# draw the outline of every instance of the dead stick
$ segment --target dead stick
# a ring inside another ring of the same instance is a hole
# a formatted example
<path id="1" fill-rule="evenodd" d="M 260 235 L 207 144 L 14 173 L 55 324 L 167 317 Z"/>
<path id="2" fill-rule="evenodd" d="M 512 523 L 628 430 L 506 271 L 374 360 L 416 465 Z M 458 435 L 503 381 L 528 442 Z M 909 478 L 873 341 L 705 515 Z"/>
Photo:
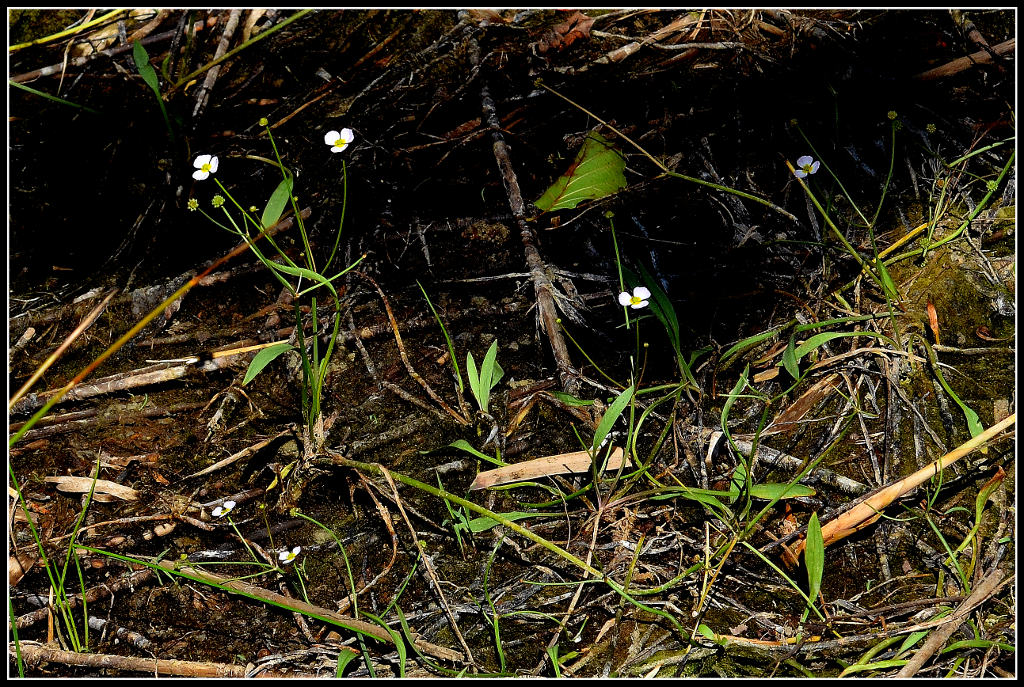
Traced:
<path id="1" fill-rule="evenodd" d="M 981 447 L 1004 430 L 1015 424 L 1016 417 L 1014 413 L 940 458 L 934 462 L 909 476 L 873 492 L 868 497 L 840 516 L 822 526 L 822 536 L 826 546 L 874 523 L 881 515 L 883 510 L 895 500 L 919 486 L 959 459 Z M 794 555 L 798 557 L 805 547 L 805 541 L 800 541 L 794 547 Z"/>
<path id="2" fill-rule="evenodd" d="M 204 277 L 211 273 L 221 265 L 244 252 L 248 244 L 243 243 L 224 256 L 211 264 L 201 273 L 193 277 L 174 293 L 144 317 L 73 378 L 69 383 L 57 391 L 9 440 L 9 448 L 16 444 L 26 432 L 69 392 L 73 389 L 126 343 L 133 338 L 169 306 L 181 298 Z M 262 230 L 254 240 L 258 240 L 281 225 L 281 222 Z"/>
<path id="3" fill-rule="evenodd" d="M 374 638 L 382 642 L 394 645 L 395 639 L 388 630 L 378 625 L 340 614 L 331 610 L 282 595 L 235 579 L 219 576 L 201 569 L 186 567 L 177 568 L 175 561 L 160 561 L 155 564 L 163 568 L 199 582 L 214 584 L 224 589 L 253 599 L 271 603 L 280 607 Z M 414 640 L 415 646 L 425 653 L 440 658 L 451 659 L 453 652 L 449 649 L 421 640 Z"/>
<path id="4" fill-rule="evenodd" d="M 218 64 L 208 71 L 203 83 L 196 93 L 195 104 L 192 115 L 192 125 L 194 129 L 198 123 L 200 115 L 204 111 L 214 84 L 218 77 L 221 65 Z M 214 56 L 215 62 L 223 56 L 229 48 L 230 44 L 239 22 L 242 10 L 232 9 L 230 13 Z"/>
<path id="5" fill-rule="evenodd" d="M 129 574 L 117 579 L 86 590 L 85 597 L 87 602 L 91 604 L 116 592 L 126 589 L 131 589 L 138 585 L 155 578 L 155 572 L 147 568 Z M 15 622 L 17 629 L 23 629 L 49 617 L 53 609 L 51 605 L 20 615 Z M 67 608 L 76 608 L 80 603 L 79 595 L 68 596 L 67 603 Z"/>
<path id="6" fill-rule="evenodd" d="M 471 664 L 475 664 L 475 660 L 469 647 L 458 625 L 457 620 L 449 605 L 442 589 L 430 557 L 425 548 L 424 543 L 420 541 L 406 513 L 394 481 L 388 471 L 384 471 L 382 475 L 387 482 L 393 494 L 395 503 L 412 536 L 416 549 L 423 552 L 421 559 L 427 574 L 448 619 L 453 632 L 463 648 L 465 660 Z"/>
<path id="7" fill-rule="evenodd" d="M 990 52 L 1000 56 L 1013 51 L 1015 47 L 1015 39 L 1010 39 L 993 47 L 989 51 L 983 50 L 961 58 L 955 59 L 943 65 L 916 75 L 915 79 L 924 80 L 932 80 L 952 75 L 965 70 L 976 64 L 987 64 L 994 61 Z"/>
<path id="8" fill-rule="evenodd" d="M 41 364 L 29 379 L 9 400 L 9 412 L 14 404 L 25 394 L 53 363 L 57 361 L 76 339 L 90 327 L 105 309 L 116 291 L 110 291 L 99 304 L 95 306 L 76 328 L 71 332 L 54 352 Z"/>
<path id="9" fill-rule="evenodd" d="M 22 660 L 30 666 L 45 662 L 96 668 L 144 672 L 149 674 L 197 677 L 246 677 L 246 667 L 232 664 L 158 659 L 67 651 L 32 642 L 22 642 L 20 648 Z M 15 654 L 14 643 L 9 645 L 9 656 L 13 661 Z M 277 677 L 284 677 L 283 673 L 277 673 Z"/>
<path id="10" fill-rule="evenodd" d="M 897 673 L 896 678 L 905 678 L 914 676 L 924 665 L 929 658 L 942 648 L 951 635 L 965 622 L 970 612 L 996 592 L 1003 577 L 1003 573 L 997 569 L 991 572 L 981 583 L 977 585 L 974 591 L 953 613 L 949 622 L 932 633 L 921 647 L 901 670 Z"/>
<path id="11" fill-rule="evenodd" d="M 471 421 L 467 414 L 461 414 L 452 409 L 429 385 L 418 373 L 413 367 L 407 356 L 402 338 L 399 330 L 397 321 L 390 306 L 389 301 L 380 287 L 370 276 L 362 272 L 354 271 L 353 274 L 360 276 L 371 283 L 382 299 L 387 315 L 392 327 L 400 356 L 410 376 L 421 385 L 432 400 L 447 412 L 461 425 L 469 425 Z"/>
<path id="12" fill-rule="evenodd" d="M 577 395 L 580 386 L 579 373 L 572 363 L 560 327 L 554 296 L 555 288 L 549 276 L 549 272 L 536 246 L 536 238 L 532 229 L 526 221 L 525 206 L 501 127 L 496 106 L 489 93 L 489 88 L 485 83 L 481 88 L 482 109 L 486 125 L 490 128 L 493 141 L 493 150 L 507 193 L 511 210 L 518 224 L 527 263 L 534 286 L 540 324 L 550 343 L 564 392 Z M 474 70 L 480 67 L 479 46 L 474 38 L 470 41 L 470 60 Z"/>
<path id="13" fill-rule="evenodd" d="M 67 64 L 59 63 L 14 76 L 10 80 L 16 83 L 25 83 L 46 76 L 64 74 L 67 67 L 82 67 L 94 59 L 101 57 L 114 57 L 133 50 L 133 44 L 129 43 L 124 45 L 99 51 L 85 56 L 72 59 Z M 173 38 L 178 30 L 172 30 L 143 38 L 140 42 L 144 47 Z M 193 31 L 200 32 L 207 24 L 207 20 L 193 23 Z M 216 18 L 210 18 L 209 26 L 213 26 Z"/>

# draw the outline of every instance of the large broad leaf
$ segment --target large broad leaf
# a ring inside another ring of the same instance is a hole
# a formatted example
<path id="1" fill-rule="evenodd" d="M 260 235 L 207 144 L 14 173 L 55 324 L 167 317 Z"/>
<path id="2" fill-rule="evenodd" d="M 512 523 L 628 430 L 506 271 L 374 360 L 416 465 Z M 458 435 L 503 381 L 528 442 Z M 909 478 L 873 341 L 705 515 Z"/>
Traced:
<path id="1" fill-rule="evenodd" d="M 587 136 L 583 146 L 568 171 L 555 182 L 534 204 L 543 211 L 549 211 L 574 208 L 582 201 L 602 198 L 615 193 L 627 185 L 624 175 L 625 161 L 606 139 L 596 133 L 592 133 Z"/>

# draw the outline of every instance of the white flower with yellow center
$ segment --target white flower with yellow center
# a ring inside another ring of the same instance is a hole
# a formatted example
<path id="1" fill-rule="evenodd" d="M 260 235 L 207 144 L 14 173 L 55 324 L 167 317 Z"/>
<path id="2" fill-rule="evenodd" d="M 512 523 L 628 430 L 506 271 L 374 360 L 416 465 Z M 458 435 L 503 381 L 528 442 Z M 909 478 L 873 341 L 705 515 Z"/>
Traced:
<path id="1" fill-rule="evenodd" d="M 217 171 L 219 164 L 219 159 L 215 156 L 204 154 L 197 157 L 194 162 L 194 166 L 196 170 L 192 175 L 195 180 L 204 180 Z"/>
<path id="2" fill-rule="evenodd" d="M 626 292 L 621 292 L 618 297 L 619 304 L 623 306 L 628 306 L 634 309 L 640 309 L 648 305 L 651 292 L 646 287 L 640 286 L 634 287 L 633 294 Z"/>
<path id="3" fill-rule="evenodd" d="M 301 546 L 296 546 L 290 551 L 284 550 L 279 553 L 279 560 L 284 564 L 288 564 L 294 561 L 301 551 Z"/>
<path id="4" fill-rule="evenodd" d="M 338 153 L 344 151 L 354 139 L 354 134 L 350 128 L 344 128 L 339 132 L 334 130 L 328 131 L 324 138 L 325 143 L 331 147 L 331 152 Z"/>

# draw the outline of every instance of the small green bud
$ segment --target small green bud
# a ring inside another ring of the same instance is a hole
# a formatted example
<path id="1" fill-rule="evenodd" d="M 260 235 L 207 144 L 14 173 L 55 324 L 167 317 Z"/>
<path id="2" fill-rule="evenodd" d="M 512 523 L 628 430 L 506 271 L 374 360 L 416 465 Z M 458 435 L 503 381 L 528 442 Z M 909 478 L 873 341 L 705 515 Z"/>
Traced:
<path id="1" fill-rule="evenodd" d="M 258 122 L 261 127 L 265 127 L 268 126 L 268 119 L 264 117 L 261 117 Z"/>

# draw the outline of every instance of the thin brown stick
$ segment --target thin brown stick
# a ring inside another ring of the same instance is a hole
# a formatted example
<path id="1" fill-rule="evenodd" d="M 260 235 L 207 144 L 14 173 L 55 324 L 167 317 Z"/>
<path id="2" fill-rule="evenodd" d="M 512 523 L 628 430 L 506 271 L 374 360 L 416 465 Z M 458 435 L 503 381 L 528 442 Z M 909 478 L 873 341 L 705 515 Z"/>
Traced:
<path id="1" fill-rule="evenodd" d="M 30 666 L 45 662 L 103 669 L 142 672 L 155 676 L 164 675 L 195 677 L 246 677 L 246 666 L 221 663 L 158 659 L 67 651 L 33 642 L 20 642 L 22 660 Z M 273 674 L 263 673 L 267 676 L 291 677 L 297 674 L 290 672 Z M 13 642 L 9 647 L 9 655 L 12 661 L 15 655 Z"/>
<path id="2" fill-rule="evenodd" d="M 1015 37 L 994 46 L 990 50 L 981 50 L 965 57 L 958 58 L 936 68 L 918 74 L 914 77 L 919 80 L 932 80 L 942 78 L 956 74 L 978 64 L 986 64 L 994 62 L 991 52 L 999 56 L 1015 51 Z"/>
<path id="3" fill-rule="evenodd" d="M 905 678 L 914 676 L 924 665 L 929 658 L 942 648 L 951 635 L 967 620 L 968 616 L 972 610 L 996 593 L 1004 576 L 1000 570 L 995 569 L 978 584 L 973 592 L 952 614 L 948 622 L 933 632 L 908 662 L 897 674 L 896 678 Z"/>
<path id="4" fill-rule="evenodd" d="M 11 77 L 11 81 L 18 83 L 25 83 L 46 76 L 61 74 L 66 67 L 81 67 L 99 57 L 114 57 L 133 50 L 133 45 L 129 43 L 124 45 L 99 51 L 89 55 L 72 59 L 67 64 L 59 63 Z M 142 45 L 146 46 L 172 39 L 177 32 L 176 29 L 147 37 L 139 41 Z M 207 25 L 212 27 L 216 20 L 214 17 L 207 20 L 198 21 L 193 24 L 193 31 L 199 32 Z"/>
<path id="5" fill-rule="evenodd" d="M 105 309 L 117 291 L 112 291 L 104 297 L 102 301 L 93 308 L 80 323 L 65 339 L 58 347 L 37 369 L 25 383 L 9 400 L 9 412 L 16 402 L 23 397 L 41 376 L 57 361 L 76 339 L 90 327 Z"/>
<path id="6" fill-rule="evenodd" d="M 956 461 L 984 445 L 1006 429 L 1015 424 L 1016 415 L 1014 413 L 922 469 L 905 478 L 874 491 L 864 499 L 838 517 L 822 526 L 822 537 L 826 546 L 850 535 L 870 525 L 880 518 L 883 510 L 894 501 L 930 479 Z M 805 547 L 805 541 L 801 540 L 794 547 L 794 554 L 798 557 Z"/>
<path id="7" fill-rule="evenodd" d="M 461 424 L 466 425 L 470 424 L 471 420 L 453 409 L 442 399 L 433 390 L 414 368 L 409 360 L 402 340 L 397 321 L 394 315 L 388 300 L 380 286 L 369 276 L 362 272 L 354 271 L 353 273 L 369 281 L 381 297 L 394 333 L 400 356 L 410 376 L 420 384 L 434 402 L 440 406 Z"/>
<path id="8" fill-rule="evenodd" d="M 186 477 L 186 479 L 210 473 L 252 455 L 278 439 L 296 431 L 296 427 L 292 425 L 277 434 L 241 450 L 230 456 Z"/>
<path id="9" fill-rule="evenodd" d="M 432 586 L 447 617 L 453 632 L 462 646 L 465 660 L 472 665 L 476 663 L 469 647 L 459 628 L 457 620 L 453 613 L 441 587 L 439 580 L 430 557 L 422 545 L 406 513 L 396 485 L 388 470 L 384 469 L 381 474 L 387 482 L 392 492 L 395 503 L 411 535 L 416 546 L 416 550 L 422 553 L 421 558 Z"/>
<path id="10" fill-rule="evenodd" d="M 111 582 L 86 590 L 85 599 L 90 604 L 124 589 L 131 589 L 142 583 L 155 578 L 156 573 L 152 569 L 147 568 L 126 575 Z M 23 629 L 51 616 L 52 606 L 47 606 L 19 616 L 15 622 L 17 629 Z M 67 599 L 67 606 L 72 609 L 80 605 L 80 595 L 69 595 Z"/>
<path id="11" fill-rule="evenodd" d="M 511 211 L 519 227 L 525 255 L 533 284 L 537 305 L 537 315 L 541 328 L 547 336 L 558 369 L 563 391 L 576 396 L 580 386 L 580 373 L 572 363 L 565 340 L 561 332 L 555 299 L 556 289 L 550 278 L 550 271 L 541 257 L 533 230 L 526 220 L 525 204 L 511 160 L 508 147 L 505 142 L 495 104 L 490 95 L 488 85 L 481 86 L 481 98 L 484 120 L 492 135 L 493 151 L 507 194 Z M 470 60 L 474 70 L 480 67 L 479 46 L 475 39 L 470 39 Z"/>
<path id="12" fill-rule="evenodd" d="M 206 106 L 211 91 L 217 79 L 222 65 L 217 64 L 208 71 L 203 83 L 197 91 L 195 98 L 195 105 L 192 115 L 192 124 L 193 128 L 197 125 L 200 117 Z M 215 62 L 226 53 L 239 23 L 242 11 L 234 8 L 230 12 L 215 53 L 214 58 Z"/>

